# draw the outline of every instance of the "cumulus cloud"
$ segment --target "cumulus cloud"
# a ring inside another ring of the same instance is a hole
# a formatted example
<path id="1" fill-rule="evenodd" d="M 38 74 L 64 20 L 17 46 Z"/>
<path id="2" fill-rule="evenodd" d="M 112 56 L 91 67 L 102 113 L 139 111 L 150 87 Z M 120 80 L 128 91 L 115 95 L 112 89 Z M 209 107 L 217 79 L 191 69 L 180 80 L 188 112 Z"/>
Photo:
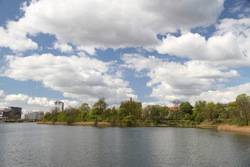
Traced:
<path id="1" fill-rule="evenodd" d="M 0 76 L 22 81 L 33 80 L 42 83 L 45 87 L 61 92 L 65 98 L 73 98 L 74 100 L 63 100 L 66 105 L 75 107 L 83 102 L 93 104 L 100 98 L 105 98 L 109 104 L 118 104 L 122 101 L 131 97 L 136 101 L 137 97 L 129 86 L 129 82 L 124 80 L 122 72 L 123 67 L 132 69 L 141 76 L 145 76 L 150 79 L 145 85 L 153 89 L 150 97 L 157 98 L 159 103 L 165 103 L 177 98 L 191 100 L 202 98 L 209 100 L 209 96 L 226 101 L 222 96 L 234 96 L 233 91 L 238 92 L 243 89 L 244 85 L 230 88 L 223 88 L 223 82 L 229 82 L 231 78 L 238 77 L 237 67 L 250 67 L 250 19 L 244 14 L 235 19 L 229 19 L 217 20 L 223 9 L 224 0 L 178 0 L 135 0 L 120 1 L 106 0 L 86 0 L 82 1 L 76 0 L 33 0 L 23 4 L 22 9 L 23 15 L 18 21 L 7 21 L 5 27 L 0 27 L 0 47 L 8 47 L 13 51 L 24 51 L 32 49 L 42 48 L 37 37 L 41 34 L 50 34 L 57 40 L 52 44 L 52 48 L 70 56 L 56 56 L 52 54 L 35 54 L 27 56 L 28 51 L 22 55 L 27 57 L 22 57 L 10 55 L 4 57 L 5 61 L 0 72 Z M 161 54 L 166 54 L 178 57 L 183 62 L 172 62 L 167 59 L 161 59 L 156 56 L 150 56 L 146 57 L 139 54 L 124 54 L 121 59 L 125 62 L 119 68 L 115 62 L 104 62 L 97 59 L 99 51 L 109 48 L 117 49 L 131 47 L 138 53 L 142 53 L 134 47 L 144 48 L 148 51 L 156 51 Z M 30 97 L 24 94 L 15 94 L 7 95 L 0 91 L 0 96 L 7 102 L 22 102 L 32 105 L 53 106 L 54 101 L 43 97 Z M 209 38 L 193 32 L 194 28 L 207 27 L 212 25 L 215 27 L 215 31 Z M 250 9 L 238 4 L 228 12 L 236 13 L 244 9 L 245 12 Z M 96 55 L 95 59 L 86 55 Z M 163 36 L 162 40 L 157 38 Z"/>
<path id="2" fill-rule="evenodd" d="M 46 107 L 48 106 L 53 107 L 54 105 L 55 100 L 49 100 L 45 97 L 29 97 L 27 101 L 27 104 L 34 105 L 46 106 Z"/>
<path id="3" fill-rule="evenodd" d="M 38 47 L 38 45 L 30 39 L 26 37 L 26 35 L 21 33 L 20 35 L 18 32 L 12 32 L 14 31 L 8 32 L 8 30 L 4 30 L 1 26 L 0 28 L 0 34 L 1 38 L 0 43 L 0 47 L 9 47 L 11 49 L 15 51 L 23 51 L 31 49 L 37 49 Z"/>
<path id="4" fill-rule="evenodd" d="M 83 46 L 79 46 L 78 45 L 77 50 L 82 51 L 84 51 L 91 55 L 94 55 L 95 53 L 95 48 L 93 47 Z"/>
<path id="5" fill-rule="evenodd" d="M 4 97 L 5 95 L 4 96 L 4 91 L 2 90 L 0 90 L 0 99 Z"/>
<path id="6" fill-rule="evenodd" d="M 191 98 L 188 100 L 194 104 L 196 100 L 197 101 L 200 100 L 204 100 L 208 102 L 215 102 L 226 103 L 230 102 L 235 101 L 237 96 L 244 93 L 249 95 L 250 94 L 250 90 L 249 89 L 250 83 L 246 83 L 233 87 L 228 87 L 223 89 L 211 91 L 211 90 L 206 92 L 202 92 L 200 95 L 191 97 Z"/>
<path id="7" fill-rule="evenodd" d="M 32 105 L 33 109 L 32 110 L 36 109 L 34 108 L 43 108 L 44 110 L 44 107 L 48 109 L 48 110 L 54 107 L 55 106 L 54 102 L 57 101 L 53 99 L 49 99 L 45 97 L 32 97 L 25 94 L 14 94 L 4 95 L 3 93 L 2 98 L 4 98 L 0 100 L 0 106 L 2 107 L 6 107 L 15 105 L 19 105 L 20 107 L 24 106 L 23 110 L 31 110 L 27 108 L 27 106 L 28 104 L 30 108 Z M 73 100 L 64 100 L 66 99 L 60 101 L 64 102 L 64 106 L 67 107 L 71 106 L 72 107 L 79 107 L 80 104 L 79 101 Z M 2 92 L 4 91 L 0 91 L 0 93 Z M 38 107 L 39 106 L 41 107 Z"/>
<path id="8" fill-rule="evenodd" d="M 54 44 L 54 49 L 60 50 L 62 52 L 69 53 L 73 52 L 73 50 L 72 46 L 71 46 L 67 44 L 60 44 L 56 42 Z"/>
<path id="9" fill-rule="evenodd" d="M 3 46 L 19 50 L 31 49 L 37 47 L 35 43 L 25 36 L 28 34 L 34 36 L 40 33 L 51 34 L 55 35 L 57 39 L 60 43 L 69 43 L 90 48 L 93 47 L 110 47 L 114 48 L 125 47 L 131 47 L 155 45 L 160 41 L 156 38 L 158 34 L 165 34 L 168 32 L 175 32 L 179 30 L 183 32 L 187 32 L 192 28 L 199 26 L 208 26 L 215 23 L 217 18 L 224 8 L 223 7 L 224 0 L 198 0 L 180 1 L 170 0 L 166 1 L 158 0 L 117 1 L 109 0 L 102 1 L 98 0 L 87 0 L 83 1 L 75 0 L 42 0 L 38 1 L 33 1 L 24 4 L 22 8 L 24 16 L 17 21 L 9 21 L 5 30 L 1 27 L 0 32 L 4 33 L 4 37 L 9 38 L 4 41 L 10 40 L 16 43 L 13 47 L 11 42 L 4 42 Z M 22 47 L 25 42 L 26 47 Z M 192 5 L 195 4 L 195 9 Z"/>
<path id="10" fill-rule="evenodd" d="M 6 101 L 11 101 L 20 102 L 24 102 L 28 100 L 29 98 L 30 97 L 24 94 L 9 94 L 11 95 L 7 95 L 5 98 Z"/>
<path id="11" fill-rule="evenodd" d="M 238 20 L 232 19 L 225 19 L 220 22 L 217 26 L 217 30 L 213 36 L 207 39 L 199 34 L 188 33 L 180 36 L 181 37 L 176 37 L 172 35 L 167 35 L 167 37 L 163 39 L 162 44 L 156 47 L 156 49 L 159 53 L 172 55 L 184 58 L 188 58 L 192 60 L 202 60 L 210 63 L 211 65 L 219 67 L 223 66 L 224 68 L 231 67 L 235 67 L 250 66 L 250 50 L 248 46 L 250 42 L 250 19 L 243 19 Z"/>
<path id="12" fill-rule="evenodd" d="M 171 101 L 177 98 L 180 99 L 189 99 L 189 97 L 198 95 L 205 91 L 214 90 L 220 86 L 218 83 L 225 80 L 225 78 L 231 78 L 239 76 L 238 72 L 234 70 L 223 70 L 217 67 L 212 66 L 201 61 L 189 61 L 183 64 L 176 62 L 170 62 L 166 60 L 157 58 L 153 56 L 147 57 L 142 56 L 137 54 L 132 55 L 126 54 L 122 58 L 125 63 L 125 67 L 134 69 L 138 72 L 146 70 L 145 75 L 151 79 L 146 85 L 152 88 L 152 92 L 150 96 L 156 98 L 161 103 L 166 103 Z"/>
<path id="13" fill-rule="evenodd" d="M 3 68 L 1 76 L 4 76 L 23 81 L 32 80 L 42 82 L 44 86 L 52 89 L 58 91 L 62 92 L 65 97 L 74 98 L 80 100 L 84 102 L 88 102 L 92 104 L 96 102 L 100 98 L 106 98 L 106 101 L 111 104 L 119 104 L 123 100 L 128 99 L 132 97 L 136 99 L 136 95 L 133 94 L 133 90 L 127 86 L 129 86 L 128 82 L 116 77 L 110 73 L 109 69 L 113 64 L 110 62 L 103 62 L 94 58 L 90 58 L 83 54 L 80 56 L 55 56 L 51 54 L 44 54 L 40 55 L 33 55 L 25 57 L 9 56 L 5 56 L 8 63 L 4 69 Z M 29 103 L 33 103 L 33 101 L 38 99 L 30 99 Z M 47 103 L 40 99 L 40 103 Z"/>

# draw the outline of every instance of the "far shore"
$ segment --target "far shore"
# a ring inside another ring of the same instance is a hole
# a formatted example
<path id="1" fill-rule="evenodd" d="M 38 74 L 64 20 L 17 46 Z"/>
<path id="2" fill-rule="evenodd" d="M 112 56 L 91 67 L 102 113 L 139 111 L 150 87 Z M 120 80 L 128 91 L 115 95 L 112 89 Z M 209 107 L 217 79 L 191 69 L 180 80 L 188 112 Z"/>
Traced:
<path id="1" fill-rule="evenodd" d="M 188 127 L 203 128 L 216 129 L 221 132 L 232 132 L 241 133 L 250 134 L 250 126 L 240 126 L 224 124 L 218 125 L 178 125 L 159 124 L 156 125 L 151 123 L 149 124 L 138 124 L 133 127 Z M 108 127 L 128 127 L 126 124 L 122 123 L 117 123 L 99 122 L 76 122 L 69 124 L 68 124 L 65 122 L 44 122 L 38 121 L 37 124 L 42 124 L 61 125 L 72 125 L 85 126 L 89 126 Z M 14 122 L 10 122 L 0 121 L 0 123 L 12 123 Z"/>
<path id="2" fill-rule="evenodd" d="M 46 124 L 63 125 L 73 125 L 90 126 L 101 126 L 99 127 L 106 126 L 115 126 L 119 127 L 119 126 L 123 127 L 127 127 L 128 126 L 124 123 L 117 123 L 99 122 L 76 122 L 68 124 L 65 122 L 42 122 L 40 121 L 36 123 L 39 124 Z M 150 124 L 139 124 L 132 126 L 135 127 L 190 127 L 207 128 L 213 128 L 217 129 L 218 126 L 216 125 L 178 125 L 162 124 L 158 124 L 156 125 L 152 123 L 148 123 Z"/>
<path id="3" fill-rule="evenodd" d="M 136 127 L 189 127 L 204 128 L 217 129 L 218 131 L 225 132 L 230 132 L 245 133 L 250 134 L 250 126 L 240 126 L 224 124 L 218 125 L 175 125 L 159 124 L 155 125 L 153 124 L 139 124 L 141 125 L 136 125 Z M 68 124 L 65 122 L 37 122 L 37 124 L 45 124 L 64 125 L 73 125 L 90 126 L 109 127 L 115 126 L 120 127 L 126 127 L 126 124 L 122 123 L 116 123 L 100 122 L 94 123 L 96 122 L 76 122 L 69 124 Z"/>

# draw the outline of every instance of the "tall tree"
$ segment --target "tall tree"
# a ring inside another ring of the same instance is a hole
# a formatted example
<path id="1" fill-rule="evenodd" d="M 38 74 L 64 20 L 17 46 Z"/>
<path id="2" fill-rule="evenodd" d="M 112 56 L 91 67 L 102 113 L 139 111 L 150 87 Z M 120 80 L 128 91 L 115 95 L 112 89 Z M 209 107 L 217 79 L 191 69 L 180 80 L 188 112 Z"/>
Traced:
<path id="1" fill-rule="evenodd" d="M 129 100 L 121 102 L 120 108 L 124 108 L 126 112 L 125 111 L 125 116 L 132 115 L 133 115 L 137 118 L 139 118 L 141 116 L 142 108 L 141 102 L 134 102 L 132 99 L 132 98 Z"/>
<path id="2" fill-rule="evenodd" d="M 108 105 L 106 104 L 108 103 L 106 103 L 104 98 L 102 98 L 98 100 L 98 102 L 93 105 L 94 110 L 95 109 L 98 109 L 98 113 L 97 114 L 101 115 L 105 112 L 103 111 L 106 110 Z"/>
<path id="3" fill-rule="evenodd" d="M 161 107 L 157 105 L 153 106 L 152 108 L 150 116 L 151 114 L 151 118 L 155 124 L 159 123 L 161 119 Z"/>
<path id="4" fill-rule="evenodd" d="M 235 102 L 237 101 L 232 101 L 234 102 L 229 102 L 226 107 L 226 110 L 228 114 L 231 119 L 236 119 L 237 124 L 241 119 L 240 113 L 239 110 L 239 105 Z"/>
<path id="5" fill-rule="evenodd" d="M 242 118 L 246 125 L 250 124 L 248 123 L 250 118 L 250 97 L 245 94 L 240 94 L 242 95 L 238 95 L 236 99 L 236 103 L 238 104 L 241 118 Z"/>
<path id="6" fill-rule="evenodd" d="M 192 115 L 193 113 L 193 106 L 188 102 L 182 102 L 180 105 L 180 111 L 184 113 L 184 114 L 188 114 Z"/>
<path id="7" fill-rule="evenodd" d="M 204 114 L 206 118 L 214 124 L 215 123 L 215 119 L 218 118 L 218 110 L 216 110 L 216 106 L 213 102 L 209 102 L 209 103 L 205 105 L 204 110 Z"/>
<path id="8" fill-rule="evenodd" d="M 90 108 L 88 104 L 86 103 L 82 103 L 80 107 L 78 108 L 81 112 L 86 111 L 86 112 L 90 111 Z"/>
<path id="9" fill-rule="evenodd" d="M 201 123 L 204 119 L 205 118 L 204 115 L 204 107 L 205 107 L 207 103 L 206 101 L 198 100 L 200 101 L 196 101 L 194 106 L 193 115 L 194 120 L 198 123 Z"/>

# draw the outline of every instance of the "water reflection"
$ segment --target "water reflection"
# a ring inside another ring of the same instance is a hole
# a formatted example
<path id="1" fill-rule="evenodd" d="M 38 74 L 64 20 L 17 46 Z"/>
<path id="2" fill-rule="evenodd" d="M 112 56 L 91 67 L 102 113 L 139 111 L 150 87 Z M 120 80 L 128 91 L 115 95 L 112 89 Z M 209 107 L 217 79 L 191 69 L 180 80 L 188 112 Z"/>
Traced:
<path id="1" fill-rule="evenodd" d="M 137 167 L 146 166 L 148 167 L 171 166 L 250 166 L 250 135 L 245 135 L 233 133 L 222 133 L 215 130 L 191 128 L 154 127 L 132 128 L 106 127 L 102 128 L 98 127 L 76 126 L 50 125 L 39 125 L 32 123 L 22 123 L 18 124 L 0 124 L 0 158 L 1 166 L 6 166 L 10 167 L 15 166 L 21 167 L 34 166 L 75 166 L 73 167 L 82 166 L 123 167 L 130 166 Z"/>

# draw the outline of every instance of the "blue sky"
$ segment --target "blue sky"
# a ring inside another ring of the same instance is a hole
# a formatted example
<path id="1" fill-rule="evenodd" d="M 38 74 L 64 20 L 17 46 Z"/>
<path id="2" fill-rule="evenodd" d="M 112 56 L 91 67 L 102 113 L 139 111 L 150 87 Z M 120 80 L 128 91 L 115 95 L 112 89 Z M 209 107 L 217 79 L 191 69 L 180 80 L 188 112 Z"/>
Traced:
<path id="1" fill-rule="evenodd" d="M 243 93 L 250 94 L 250 2 L 246 0 L 196 0 L 182 1 L 168 0 L 164 1 L 160 0 L 115 1 L 111 0 L 102 1 L 96 0 L 22 0 L 16 1 L 0 0 L 0 108 L 11 106 L 17 106 L 22 107 L 24 112 L 39 111 L 37 110 L 48 111 L 54 106 L 54 101 L 59 100 L 63 101 L 66 106 L 77 107 L 84 103 L 92 105 L 103 97 L 110 106 L 119 106 L 120 102 L 131 97 L 136 101 L 142 102 L 144 106 L 151 104 L 158 104 L 172 106 L 171 100 L 178 99 L 182 101 L 188 101 L 193 104 L 198 100 L 202 100 L 225 103 L 235 100 L 236 96 Z"/>

